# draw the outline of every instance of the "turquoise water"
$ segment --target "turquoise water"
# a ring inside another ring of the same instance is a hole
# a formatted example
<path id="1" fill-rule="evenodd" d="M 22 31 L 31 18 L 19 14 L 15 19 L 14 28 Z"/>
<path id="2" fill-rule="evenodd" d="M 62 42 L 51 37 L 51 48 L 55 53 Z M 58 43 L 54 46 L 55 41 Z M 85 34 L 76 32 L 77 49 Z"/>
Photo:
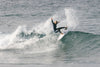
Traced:
<path id="1" fill-rule="evenodd" d="M 72 67 L 82 67 L 87 66 L 91 67 L 100 66 L 100 52 L 99 54 L 100 48 L 100 23 L 99 24 L 100 20 L 99 18 L 100 16 L 100 1 L 98 0 L 51 0 L 5 0 L 1 0 L 0 3 L 0 50 L 0 64 L 2 65 L 6 65 L 17 66 L 24 65 L 24 66 L 28 65 L 36 67 L 39 66 L 49 66 L 47 67 L 51 66 L 56 67 L 54 66 L 63 67 L 67 67 L 65 66 Z M 57 39 L 59 35 L 58 32 L 56 35 L 53 31 L 52 26 L 50 19 L 51 17 L 55 20 L 61 21 L 60 22 L 57 27 L 66 26 L 67 24 L 69 32 L 59 41 Z M 82 66 L 80 65 L 81 63 L 82 65 Z"/>

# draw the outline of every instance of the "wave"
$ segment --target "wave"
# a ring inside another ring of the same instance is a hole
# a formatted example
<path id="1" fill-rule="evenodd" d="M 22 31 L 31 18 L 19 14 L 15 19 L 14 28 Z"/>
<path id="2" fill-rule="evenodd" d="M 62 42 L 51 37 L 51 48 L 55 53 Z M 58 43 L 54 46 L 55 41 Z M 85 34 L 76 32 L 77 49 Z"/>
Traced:
<path id="1" fill-rule="evenodd" d="M 73 56 L 77 55 L 80 56 L 90 56 L 99 54 L 100 46 L 100 35 L 98 35 L 90 33 L 83 32 L 77 31 L 71 31 L 66 35 L 65 35 L 63 39 L 61 41 L 63 45 L 63 48 L 61 48 L 65 51 L 68 51 L 69 54 L 75 54 Z"/>
<path id="2" fill-rule="evenodd" d="M 62 49 L 64 49 L 64 51 L 73 51 L 68 53 L 72 54 L 70 53 L 74 54 L 79 51 L 81 52 L 80 50 L 82 50 L 82 52 L 85 52 L 89 50 L 97 50 L 99 49 L 99 42 L 100 38 L 99 35 L 96 35 L 92 34 L 79 31 L 77 31 L 73 30 L 77 27 L 78 23 L 78 21 L 75 16 L 75 12 L 74 11 L 76 10 L 70 9 L 65 9 L 63 13 L 61 10 L 59 14 L 59 12 L 57 13 L 53 16 L 51 16 L 55 19 L 53 20 L 62 20 L 60 21 L 64 23 L 62 25 L 61 23 L 57 26 L 63 26 L 67 25 L 69 30 L 68 34 L 63 37 L 60 41 L 57 41 L 57 39 L 59 35 L 59 33 L 55 34 L 52 29 L 52 23 L 49 22 L 51 22 L 50 17 L 45 23 L 41 23 L 37 26 L 33 25 L 35 26 L 31 29 L 29 30 L 28 31 L 26 26 L 19 26 L 13 33 L 9 34 L 5 34 L 1 33 L 0 36 L 0 50 L 11 49 L 19 49 L 27 51 L 34 53 L 38 53 L 39 51 L 39 53 L 44 52 L 55 50 L 59 48 L 59 45 L 64 46 Z M 2 37 L 1 36 L 3 35 L 2 34 L 6 36 Z M 97 47 L 98 49 L 96 49 Z"/>
<path id="3" fill-rule="evenodd" d="M 8 14 L 6 15 L 2 15 L 2 17 L 9 17 L 18 16 L 19 17 L 23 15 L 21 14 Z"/>
<path id="4" fill-rule="evenodd" d="M 34 29 L 35 30 L 30 30 L 30 31 L 25 29 L 27 28 L 24 26 L 19 26 L 16 31 L 11 34 L 5 34 L 5 36 L 0 39 L 0 50 L 6 50 L 10 49 L 13 50 L 11 49 L 17 50 L 15 49 L 19 50 L 23 50 L 27 52 L 28 53 L 38 53 L 51 51 L 56 49 L 57 48 L 57 44 L 56 39 L 58 37 L 54 36 L 52 35 L 54 34 L 50 35 L 45 33 L 45 35 L 43 32 L 39 32 Z M 1 35 L 2 37 L 2 34 Z"/>

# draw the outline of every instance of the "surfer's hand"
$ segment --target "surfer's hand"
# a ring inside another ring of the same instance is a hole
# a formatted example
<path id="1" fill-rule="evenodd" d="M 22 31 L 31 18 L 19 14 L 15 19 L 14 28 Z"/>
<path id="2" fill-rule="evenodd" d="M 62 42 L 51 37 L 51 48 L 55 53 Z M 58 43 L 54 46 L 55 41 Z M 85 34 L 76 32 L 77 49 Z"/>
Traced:
<path id="1" fill-rule="evenodd" d="M 53 20 L 53 18 L 50 19 Z"/>

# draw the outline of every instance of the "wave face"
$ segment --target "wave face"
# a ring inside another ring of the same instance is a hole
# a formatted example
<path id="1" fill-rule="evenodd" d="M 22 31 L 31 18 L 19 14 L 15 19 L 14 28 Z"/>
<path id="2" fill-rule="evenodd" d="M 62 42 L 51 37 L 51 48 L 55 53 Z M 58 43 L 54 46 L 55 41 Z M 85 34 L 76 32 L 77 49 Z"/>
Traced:
<path id="1" fill-rule="evenodd" d="M 73 54 L 80 56 L 92 56 L 93 54 L 93 56 L 97 54 L 99 54 L 100 46 L 100 41 L 99 43 L 100 39 L 100 35 L 96 35 L 89 33 L 82 32 L 78 31 L 74 31 L 70 32 L 66 35 L 64 37 L 61 41 L 64 45 L 64 50 L 68 51 L 69 53 L 70 51 L 69 55 L 70 53 Z"/>

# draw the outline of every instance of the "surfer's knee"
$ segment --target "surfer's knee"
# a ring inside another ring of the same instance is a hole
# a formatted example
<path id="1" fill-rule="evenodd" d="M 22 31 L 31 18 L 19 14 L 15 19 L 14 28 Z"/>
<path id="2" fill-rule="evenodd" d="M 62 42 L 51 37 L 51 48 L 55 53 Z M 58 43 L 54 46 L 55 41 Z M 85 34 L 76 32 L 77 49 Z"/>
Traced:
<path id="1" fill-rule="evenodd" d="M 58 33 L 58 31 L 53 31 L 56 33 Z"/>

